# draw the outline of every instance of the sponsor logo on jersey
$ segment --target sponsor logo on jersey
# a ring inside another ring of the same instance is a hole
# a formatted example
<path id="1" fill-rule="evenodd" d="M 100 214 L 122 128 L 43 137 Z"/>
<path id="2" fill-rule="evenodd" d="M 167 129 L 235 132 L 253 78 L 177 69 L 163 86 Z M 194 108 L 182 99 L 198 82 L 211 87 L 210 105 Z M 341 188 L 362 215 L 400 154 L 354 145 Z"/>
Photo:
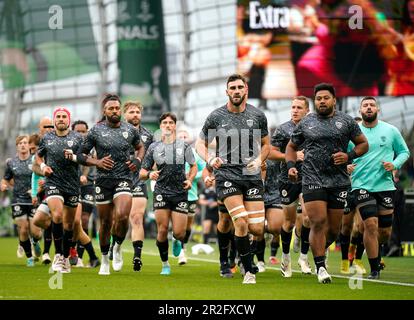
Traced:
<path id="1" fill-rule="evenodd" d="M 14 211 L 20 211 L 21 210 L 20 206 L 16 205 L 15 207 L 14 205 Z"/>
<path id="2" fill-rule="evenodd" d="M 100 193 L 101 191 L 100 187 L 96 187 L 95 189 L 96 193 Z"/>
<path id="3" fill-rule="evenodd" d="M 282 192 L 282 196 L 285 197 L 286 197 L 288 193 L 287 190 L 283 189 Z"/>
<path id="4" fill-rule="evenodd" d="M 386 203 L 389 204 L 392 202 L 392 198 L 388 197 L 386 197 L 382 200 Z"/>
<path id="5" fill-rule="evenodd" d="M 156 198 L 157 201 L 162 201 L 163 199 L 162 195 L 157 195 Z"/>
<path id="6" fill-rule="evenodd" d="M 76 196 L 71 196 L 69 199 L 70 202 L 77 202 L 78 201 L 78 197 Z"/>
<path id="7" fill-rule="evenodd" d="M 365 194 L 368 192 L 366 190 L 362 189 L 360 189 L 360 194 Z"/>
<path id="8" fill-rule="evenodd" d="M 124 188 L 128 187 L 128 182 L 124 181 L 122 183 L 121 181 L 118 185 L 119 187 Z"/>

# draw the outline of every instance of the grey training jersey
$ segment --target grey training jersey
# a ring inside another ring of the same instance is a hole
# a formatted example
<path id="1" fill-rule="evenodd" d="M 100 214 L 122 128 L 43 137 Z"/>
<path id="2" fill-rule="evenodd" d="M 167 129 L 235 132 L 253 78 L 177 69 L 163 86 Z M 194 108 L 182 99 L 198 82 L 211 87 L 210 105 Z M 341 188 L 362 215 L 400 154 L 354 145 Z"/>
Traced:
<path id="1" fill-rule="evenodd" d="M 279 148 L 282 153 L 286 153 L 286 147 L 291 137 L 293 132 L 297 125 L 291 120 L 284 123 L 279 126 L 274 133 L 271 139 L 271 144 L 274 146 Z M 279 180 L 284 183 L 293 183 L 288 178 L 288 173 L 287 166 L 285 161 L 280 161 L 280 173 Z M 294 183 L 301 183 L 302 175 L 302 162 L 296 162 L 296 168 L 298 171 L 298 181 Z M 298 150 L 302 150 L 303 146 L 301 144 L 298 148 Z"/>
<path id="2" fill-rule="evenodd" d="M 274 161 L 270 160 L 266 160 L 266 177 L 264 185 L 264 201 L 265 205 L 276 204 L 280 204 L 281 202 L 278 177 L 280 173 L 280 167 L 279 162 Z"/>
<path id="3" fill-rule="evenodd" d="M 334 165 L 332 155 L 340 151 L 346 153 L 349 141 L 362 134 L 361 130 L 356 121 L 351 116 L 335 110 L 334 116 L 327 118 L 314 113 L 308 115 L 298 124 L 293 133 L 291 139 L 293 143 L 299 146 L 305 143 L 305 157 L 303 165 L 303 172 L 302 185 L 314 185 L 326 188 L 350 186 L 350 180 L 346 169 L 347 165 Z"/>
<path id="4" fill-rule="evenodd" d="M 250 104 L 246 104 L 245 111 L 238 113 L 229 112 L 226 105 L 218 108 L 211 113 L 207 118 L 200 134 L 200 138 L 210 143 L 216 138 L 216 156 L 220 157 L 224 162 L 218 170 L 213 170 L 217 179 L 226 180 L 256 180 L 260 179 L 260 170 L 252 174 L 248 173 L 245 166 L 252 160 L 260 155 L 261 147 L 261 138 L 268 136 L 267 119 L 264 113 Z"/>
<path id="5" fill-rule="evenodd" d="M 71 160 L 65 159 L 64 154 L 64 149 L 71 149 L 74 154 L 78 153 L 82 144 L 82 137 L 78 132 L 71 131 L 65 136 L 57 136 L 55 131 L 53 131 L 48 133 L 41 139 L 38 150 L 39 156 L 44 158 L 47 165 L 52 168 L 53 172 L 49 177 L 46 177 L 45 186 L 52 186 L 56 187 L 63 192 L 74 195 L 78 195 L 80 190 L 79 173 L 79 165 Z"/>
<path id="6" fill-rule="evenodd" d="M 157 168 L 160 172 L 159 177 L 155 185 L 155 193 L 165 196 L 174 196 L 187 194 L 187 190 L 183 189 L 183 183 L 186 179 L 185 168 L 185 161 L 192 165 L 196 162 L 190 145 L 181 140 L 177 140 L 173 143 L 167 144 L 161 141 L 153 142 L 150 146 L 145 156 L 142 164 L 142 168 L 149 171 L 152 170 L 154 164 L 156 164 Z"/>
<path id="7" fill-rule="evenodd" d="M 31 198 L 30 191 L 31 187 L 32 167 L 32 158 L 29 154 L 29 156 L 26 160 L 20 160 L 18 156 L 6 160 L 6 166 L 5 170 L 4 179 L 8 181 L 14 178 L 13 195 L 12 204 L 31 204 Z"/>
<path id="8" fill-rule="evenodd" d="M 114 167 L 110 170 L 106 170 L 97 168 L 97 175 L 96 179 L 124 179 L 131 180 L 131 172 L 126 162 L 130 160 L 130 153 L 131 147 L 135 148 L 140 142 L 140 136 L 138 131 L 131 124 L 121 121 L 120 127 L 110 127 L 105 120 L 97 124 L 89 131 L 83 144 L 81 152 L 88 155 L 94 146 L 97 154 L 97 160 L 109 155 L 114 162 Z"/>
<path id="9" fill-rule="evenodd" d="M 154 139 L 153 134 L 146 128 L 141 125 L 140 124 L 138 131 L 144 146 L 145 154 L 149 148 L 149 147 L 152 143 Z M 145 181 L 140 180 L 139 178 L 139 174 L 140 168 L 139 169 L 138 167 L 136 172 L 131 172 L 133 186 L 140 186 L 145 185 Z M 130 156 L 131 158 L 135 158 L 135 149 L 131 147 Z"/>

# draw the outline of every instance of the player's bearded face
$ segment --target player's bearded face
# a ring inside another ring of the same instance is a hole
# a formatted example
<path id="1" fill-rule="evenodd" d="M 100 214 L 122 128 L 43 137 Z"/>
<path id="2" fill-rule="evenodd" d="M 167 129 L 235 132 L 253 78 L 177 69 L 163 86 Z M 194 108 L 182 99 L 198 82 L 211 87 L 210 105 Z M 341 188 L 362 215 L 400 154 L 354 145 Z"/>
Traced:
<path id="1" fill-rule="evenodd" d="M 115 124 L 119 123 L 121 119 L 121 114 L 120 103 L 117 101 L 108 101 L 105 106 L 105 113 L 104 113 L 108 122 Z"/>
<path id="2" fill-rule="evenodd" d="M 227 94 L 232 105 L 233 105 L 237 107 L 241 105 L 245 100 L 247 95 L 247 85 L 241 80 L 237 80 L 235 81 L 229 82 L 227 88 Z"/>
<path id="3" fill-rule="evenodd" d="M 322 116 L 326 116 L 332 114 L 336 101 L 336 100 L 328 90 L 321 90 L 316 94 L 315 99 L 316 112 L 320 115 Z"/>
<path id="4" fill-rule="evenodd" d="M 136 107 L 130 107 L 126 113 L 125 112 L 125 117 L 126 121 L 134 126 L 136 126 L 140 124 L 141 120 L 141 114 L 140 110 Z"/>
<path id="5" fill-rule="evenodd" d="M 370 123 L 375 121 L 377 119 L 378 113 L 378 108 L 375 101 L 371 99 L 369 99 L 363 101 L 361 106 L 360 108 L 360 112 L 363 120 Z"/>
<path id="6" fill-rule="evenodd" d="M 66 113 L 64 112 L 58 112 L 55 117 L 54 122 L 55 127 L 58 131 L 62 131 L 66 130 L 69 126 L 69 119 Z"/>

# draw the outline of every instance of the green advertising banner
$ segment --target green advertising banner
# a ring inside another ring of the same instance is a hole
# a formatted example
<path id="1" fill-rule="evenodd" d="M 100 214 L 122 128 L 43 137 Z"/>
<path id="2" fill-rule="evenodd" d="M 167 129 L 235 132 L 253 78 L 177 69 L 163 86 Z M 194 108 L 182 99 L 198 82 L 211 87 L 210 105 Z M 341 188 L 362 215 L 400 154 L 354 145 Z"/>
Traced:
<path id="1" fill-rule="evenodd" d="M 59 0 L 50 1 L 46 0 L 2 0 L 0 4 L 0 76 L 4 89 L 19 88 L 29 85 L 42 82 L 58 80 L 98 71 L 97 52 L 91 24 L 87 0 L 75 0 L 71 1 Z"/>
<path id="2" fill-rule="evenodd" d="M 117 36 L 118 44 L 118 65 L 120 72 L 120 92 L 123 101 L 130 100 L 139 100 L 144 106 L 144 115 L 143 120 L 146 122 L 156 122 L 162 113 L 170 110 L 169 97 L 168 75 L 167 70 L 163 20 L 162 0 L 126 0 L 122 1 L 118 0 Z"/>

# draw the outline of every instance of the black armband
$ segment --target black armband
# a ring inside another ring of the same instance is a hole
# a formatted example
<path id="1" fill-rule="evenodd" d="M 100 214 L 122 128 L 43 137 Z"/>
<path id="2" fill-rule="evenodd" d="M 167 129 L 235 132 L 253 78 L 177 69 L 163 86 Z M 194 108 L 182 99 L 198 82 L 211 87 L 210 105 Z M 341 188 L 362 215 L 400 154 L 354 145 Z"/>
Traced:
<path id="1" fill-rule="evenodd" d="M 354 150 L 353 148 L 351 151 L 347 153 L 348 157 L 348 161 L 351 162 L 356 158 L 357 158 L 357 155 L 355 151 Z"/>
<path id="2" fill-rule="evenodd" d="M 293 161 L 287 161 L 286 166 L 287 164 L 287 168 L 288 172 L 291 168 L 295 168 L 295 164 L 297 164 Z"/>

